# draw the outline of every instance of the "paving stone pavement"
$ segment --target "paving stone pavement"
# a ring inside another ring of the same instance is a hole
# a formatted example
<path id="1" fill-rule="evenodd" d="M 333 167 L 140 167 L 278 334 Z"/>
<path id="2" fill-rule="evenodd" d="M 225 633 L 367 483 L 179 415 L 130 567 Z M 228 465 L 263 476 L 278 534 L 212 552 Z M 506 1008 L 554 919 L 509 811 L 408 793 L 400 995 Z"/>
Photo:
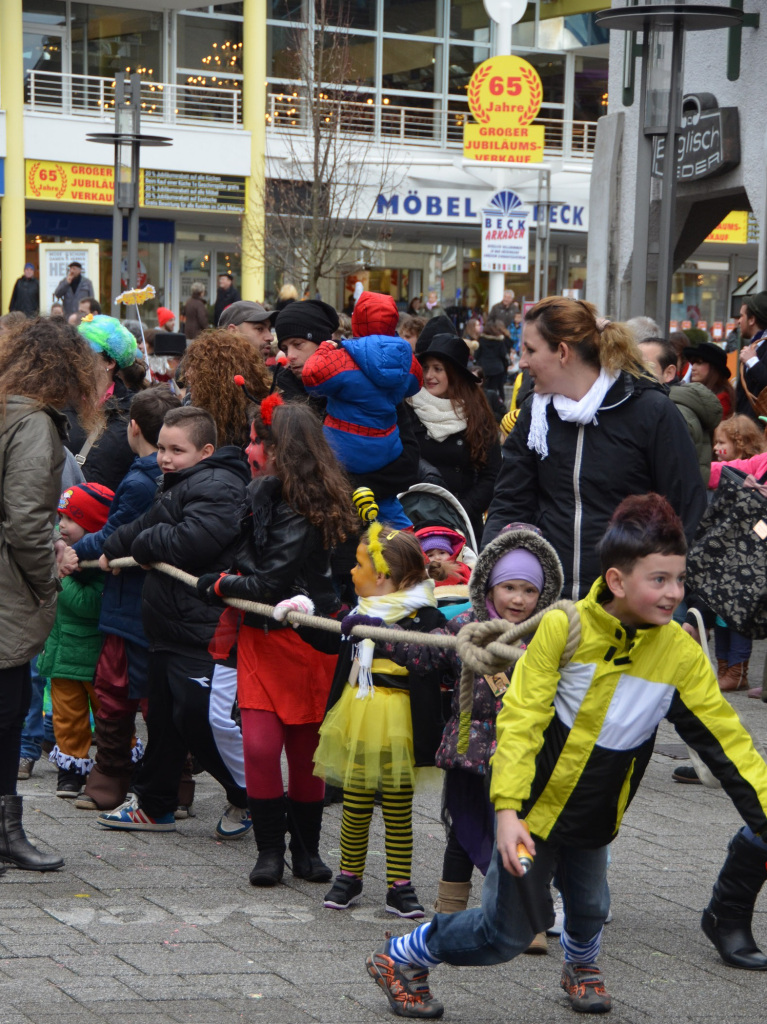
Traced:
<path id="1" fill-rule="evenodd" d="M 382 822 L 376 811 L 362 903 L 347 913 L 325 910 L 320 903 L 327 887 L 296 880 L 287 871 L 285 884 L 270 890 L 253 890 L 246 878 L 256 855 L 251 837 L 221 842 L 212 832 L 224 805 L 223 793 L 208 775 L 197 776 L 196 817 L 179 823 L 177 834 L 110 833 L 95 823 L 95 816 L 55 797 L 55 770 L 39 761 L 30 780 L 18 784 L 25 799 L 25 824 L 31 837 L 64 853 L 67 864 L 59 873 L 40 875 L 10 869 L 0 881 L 0 1024 L 233 1024 L 237 1022 L 356 1024 L 393 1019 L 384 998 L 364 972 L 364 956 L 380 943 L 385 928 L 401 934 L 412 926 L 386 914 Z M 670 774 L 678 762 L 656 751 L 616 844 L 609 873 L 614 921 L 607 927 L 601 961 L 614 1002 L 611 1020 L 623 1023 L 751 1024 L 764 1019 L 767 974 L 750 974 L 725 967 L 699 929 L 699 918 L 740 818 L 723 792 L 673 783 Z M 432 973 L 432 988 L 446 1006 L 445 1020 L 465 1024 L 542 1024 L 574 1020 L 559 987 L 561 952 L 553 939 L 547 956 L 522 956 L 513 963 L 492 968 L 439 968 Z M 414 883 L 425 906 L 434 902 L 444 841 L 439 818 L 439 779 L 436 771 L 424 779 L 416 798 Z M 767 706 L 738 692 L 731 701 L 760 742 L 767 741 Z M 339 854 L 340 806 L 327 810 L 322 853 L 335 869 Z M 757 906 L 754 933 L 767 949 L 767 894 Z M 758 644 L 751 673 L 760 680 L 766 644 Z M 678 744 L 675 732 L 663 723 L 657 744 Z M 482 879 L 475 875 L 474 896 L 479 894 Z"/>

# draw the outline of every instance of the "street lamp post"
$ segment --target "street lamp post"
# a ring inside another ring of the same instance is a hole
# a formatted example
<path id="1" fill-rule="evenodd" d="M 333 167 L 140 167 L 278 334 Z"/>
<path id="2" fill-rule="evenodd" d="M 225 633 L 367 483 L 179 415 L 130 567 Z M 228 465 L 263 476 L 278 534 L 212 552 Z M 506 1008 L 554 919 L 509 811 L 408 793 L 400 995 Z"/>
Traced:
<path id="1" fill-rule="evenodd" d="M 662 188 L 659 221 L 655 318 L 662 332 L 666 332 L 670 319 L 671 284 L 674 266 L 677 165 L 677 138 L 681 128 L 684 46 L 685 32 L 727 28 L 742 24 L 744 15 L 741 9 L 716 5 L 673 3 L 633 5 L 597 12 L 595 22 L 603 28 L 627 31 L 626 46 L 633 46 L 633 32 L 642 31 L 642 82 L 636 188 L 637 192 L 634 255 L 632 262 L 631 315 L 648 314 L 646 299 L 650 173 L 649 147 L 645 136 L 664 135 Z"/>
<path id="2" fill-rule="evenodd" d="M 112 308 L 114 315 L 119 315 L 119 308 L 114 301 L 121 290 L 121 275 L 123 224 L 124 215 L 128 214 L 127 279 L 129 288 L 136 288 L 138 271 L 140 146 L 166 146 L 172 144 L 172 138 L 142 135 L 140 131 L 141 81 L 139 74 L 126 75 L 123 71 L 115 75 L 115 131 L 111 133 L 94 133 L 87 136 L 88 141 L 113 145 L 115 150 L 111 290 Z"/>
<path id="3" fill-rule="evenodd" d="M 521 20 L 526 10 L 528 0 L 483 0 L 484 6 L 489 18 L 496 23 L 496 30 L 492 56 L 509 56 L 512 51 L 512 26 Z M 489 275 L 488 298 L 488 311 L 502 300 L 505 283 L 505 273 L 491 271 Z M 495 175 L 497 189 L 502 189 L 504 182 L 504 170 L 498 170 Z"/>

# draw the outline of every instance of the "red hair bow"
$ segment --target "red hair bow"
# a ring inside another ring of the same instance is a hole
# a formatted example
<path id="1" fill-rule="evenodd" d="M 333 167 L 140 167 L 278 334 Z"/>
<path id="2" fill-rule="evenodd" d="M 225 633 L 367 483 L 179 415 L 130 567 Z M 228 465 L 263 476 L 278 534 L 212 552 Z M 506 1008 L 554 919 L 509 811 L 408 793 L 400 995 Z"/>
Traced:
<path id="1" fill-rule="evenodd" d="M 262 422 L 267 426 L 271 426 L 274 412 L 277 407 L 285 404 L 281 396 L 277 393 L 273 393 L 263 400 L 260 404 L 260 414 Z"/>

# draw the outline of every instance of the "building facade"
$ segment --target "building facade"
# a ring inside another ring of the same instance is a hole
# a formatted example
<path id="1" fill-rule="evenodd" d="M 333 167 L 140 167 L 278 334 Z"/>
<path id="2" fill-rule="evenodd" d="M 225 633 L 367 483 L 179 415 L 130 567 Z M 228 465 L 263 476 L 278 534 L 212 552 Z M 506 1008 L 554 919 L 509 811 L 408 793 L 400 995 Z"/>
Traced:
<path id="1" fill-rule="evenodd" d="M 321 66 L 340 38 L 345 59 L 325 84 L 342 133 L 366 169 L 365 189 L 351 195 L 345 221 L 355 243 L 317 285 L 322 297 L 343 306 L 357 279 L 404 302 L 434 287 L 444 305 L 482 304 L 488 283 L 480 269 L 478 212 L 499 186 L 515 190 L 533 206 L 541 196 L 537 169 L 489 168 L 463 160 L 461 131 L 468 116 L 467 85 L 474 67 L 493 52 L 493 28 L 479 0 L 256 0 L 189 7 L 189 0 L 136 0 L 136 5 L 72 0 L 4 0 L 0 8 L 0 47 L 20 18 L 23 90 L 7 66 L 16 55 L 0 49 L 0 148 L 15 196 L 3 200 L 3 295 L 8 277 L 20 274 L 24 262 L 48 259 L 44 308 L 49 305 L 57 264 L 46 247 L 60 247 L 62 261 L 69 247 L 96 246 L 101 300 L 109 305 L 114 159 L 112 147 L 87 141 L 88 134 L 113 130 L 115 74 L 119 71 L 140 73 L 142 131 L 171 139 L 169 148 L 141 150 L 139 278 L 155 284 L 159 303 L 180 309 L 194 280 L 204 280 L 212 297 L 219 273 L 231 272 L 251 298 L 272 298 L 286 275 L 269 261 L 269 219 L 263 252 L 258 251 L 258 230 L 243 229 L 260 196 L 291 176 L 296 151 L 310 134 L 306 78 L 296 53 Z M 595 0 L 533 0 L 513 34 L 514 50 L 535 65 L 544 83 L 540 120 L 546 131 L 545 162 L 551 185 L 548 289 L 585 289 L 590 177 L 597 122 L 607 104 L 608 36 L 594 23 Z M 532 274 L 509 276 L 507 282 L 520 296 L 533 297 Z M 24 252 L 11 227 L 22 197 Z M 23 151 L 23 187 L 19 175 L 19 146 Z"/>

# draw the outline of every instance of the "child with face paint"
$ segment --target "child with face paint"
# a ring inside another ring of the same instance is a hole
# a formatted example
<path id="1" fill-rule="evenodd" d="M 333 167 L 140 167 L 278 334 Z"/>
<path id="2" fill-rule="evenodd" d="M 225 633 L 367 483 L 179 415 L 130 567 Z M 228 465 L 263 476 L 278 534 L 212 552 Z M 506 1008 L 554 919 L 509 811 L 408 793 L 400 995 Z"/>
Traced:
<path id="1" fill-rule="evenodd" d="M 446 771 L 443 795 L 443 817 L 447 830 L 447 842 L 435 909 L 441 913 L 453 913 L 467 908 L 474 866 L 485 875 L 493 850 L 495 817 L 487 789 L 489 762 L 496 746 L 496 718 L 513 671 L 511 667 L 493 676 L 475 675 L 470 713 L 462 725 L 460 684 L 462 665 L 456 651 L 405 642 L 384 646 L 388 656 L 414 674 L 437 670 L 444 680 L 453 679 L 452 709 L 436 758 L 436 765 Z M 562 566 L 554 550 L 535 527 L 516 523 L 505 528 L 480 554 L 468 585 L 473 610 L 458 615 L 437 632 L 455 636 L 468 622 L 504 619 L 515 626 L 559 598 L 563 580 Z M 546 952 L 545 935 L 537 938 L 531 951 Z"/>
<path id="2" fill-rule="evenodd" d="M 415 678 L 384 655 L 379 644 L 367 639 L 343 644 L 315 757 L 315 771 L 328 782 L 344 788 L 340 871 L 324 902 L 325 908 L 346 909 L 360 898 L 376 789 L 381 791 L 385 833 L 387 881 L 386 912 L 405 918 L 420 918 L 425 914 L 411 882 L 413 790 L 416 766 L 433 765 L 441 728 L 440 689 L 436 672 Z M 412 534 L 375 523 L 357 548 L 357 564 L 351 573 L 359 600 L 353 614 L 344 619 L 345 634 L 355 625 L 396 625 L 405 630 L 432 631 L 446 621 L 437 609 L 433 580 L 427 578 L 422 548 Z"/>

